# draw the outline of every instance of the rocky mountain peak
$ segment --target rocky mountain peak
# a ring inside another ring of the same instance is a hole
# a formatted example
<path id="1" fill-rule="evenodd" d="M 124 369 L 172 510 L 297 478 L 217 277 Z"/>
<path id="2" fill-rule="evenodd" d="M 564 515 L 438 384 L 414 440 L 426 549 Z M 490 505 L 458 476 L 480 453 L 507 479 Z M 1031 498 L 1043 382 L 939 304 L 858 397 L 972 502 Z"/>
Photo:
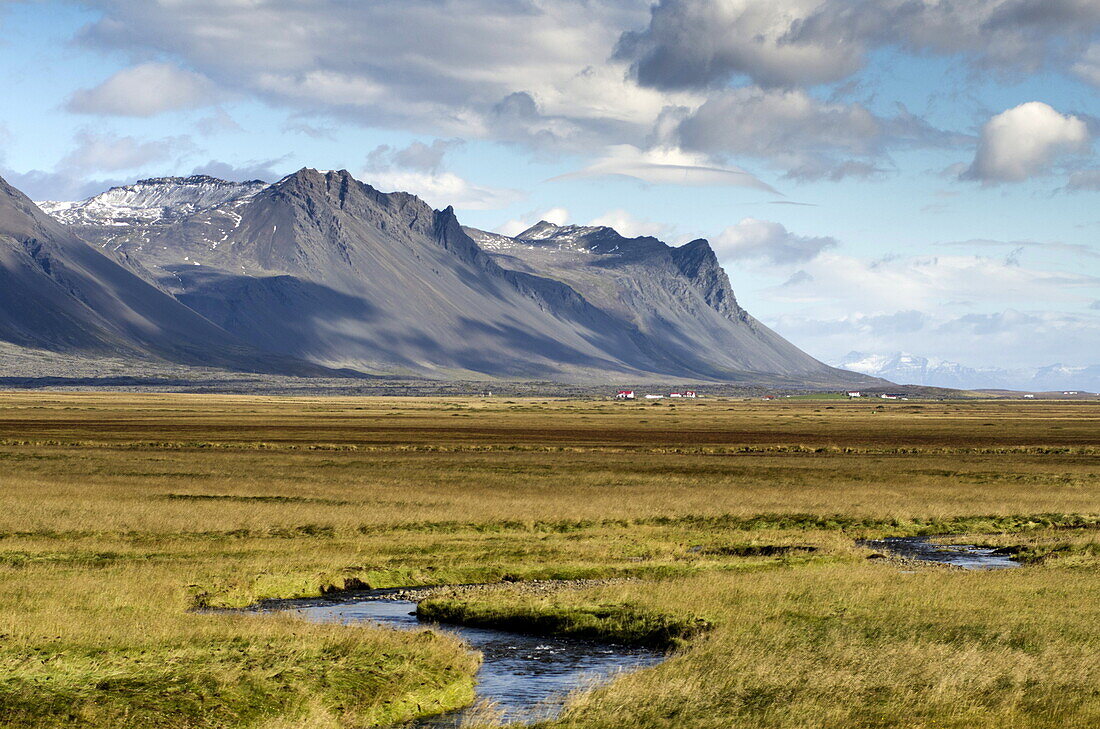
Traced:
<path id="1" fill-rule="evenodd" d="M 203 185 L 220 186 L 255 185 L 267 185 L 264 181 L 257 179 L 239 183 L 203 174 L 186 176 L 168 176 L 140 179 L 128 186 L 119 186 L 123 188 L 129 188 L 153 186 L 199 186 Z"/>
<path id="2" fill-rule="evenodd" d="M 722 267 L 708 241 L 704 239 L 697 239 L 671 250 L 672 260 L 680 272 L 700 289 L 707 304 L 726 317 L 752 324 L 756 321 L 748 317 L 747 313 L 738 305 L 728 276 Z"/>
<path id="3" fill-rule="evenodd" d="M 612 255 L 635 254 L 646 255 L 653 252 L 666 250 L 667 246 L 654 238 L 646 236 L 627 238 L 611 227 L 605 226 L 557 225 L 543 220 L 515 236 L 515 240 L 526 245 L 575 251 L 603 255 Z"/>
<path id="4" fill-rule="evenodd" d="M 69 230 L 23 202 L 50 229 L 86 237 L 140 277 L 229 334 L 266 353 L 377 373 L 416 373 L 447 377 L 484 375 L 563 379 L 633 376 L 704 379 L 758 377 L 860 380 L 860 376 L 830 370 L 757 322 L 738 306 L 729 282 L 708 242 L 700 239 L 675 248 L 652 237 L 627 238 L 607 226 L 558 225 L 542 220 L 514 238 L 461 227 L 453 207 L 437 210 L 408 192 L 383 192 L 343 171 L 304 168 L 273 183 L 232 183 L 206 176 L 152 178 L 111 190 L 76 206 L 84 220 L 106 221 Z M 17 243 L 26 266 L 42 271 L 71 271 L 60 255 L 48 258 Z M 71 249 L 106 270 L 108 259 L 82 244 Z M 98 340 L 136 338 L 131 329 L 118 324 Z M 29 340 L 28 327 L 13 322 L 12 331 Z M 30 243 L 50 236 L 32 234 L 19 239 Z M 13 195 L 7 206 L 14 211 L 21 202 Z M 94 291 L 91 282 L 80 282 L 80 290 Z"/>
<path id="5" fill-rule="evenodd" d="M 347 170 L 320 171 L 312 168 L 303 168 L 271 186 L 272 193 L 281 193 L 312 200 L 314 204 L 324 201 L 340 209 L 359 210 L 364 207 L 373 207 L 386 214 L 423 220 L 427 219 L 433 211 L 429 206 L 417 197 L 407 192 L 396 192 L 386 193 L 358 180 Z"/>
<path id="6" fill-rule="evenodd" d="M 166 224 L 197 212 L 251 197 L 269 185 L 259 180 L 237 183 L 205 175 L 194 175 L 186 177 L 159 177 L 142 179 L 130 185 L 112 187 L 103 193 L 81 201 L 69 202 L 49 201 L 38 203 L 42 209 L 56 219 L 67 224 L 113 226 Z"/>

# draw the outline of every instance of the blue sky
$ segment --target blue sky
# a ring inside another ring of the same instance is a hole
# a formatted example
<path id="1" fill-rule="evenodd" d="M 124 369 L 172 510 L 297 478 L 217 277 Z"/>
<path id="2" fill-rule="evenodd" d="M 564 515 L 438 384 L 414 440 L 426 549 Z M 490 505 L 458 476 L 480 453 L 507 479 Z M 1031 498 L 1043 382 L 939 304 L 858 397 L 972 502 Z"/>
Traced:
<path id="1" fill-rule="evenodd" d="M 699 236 L 711 239 L 745 308 L 814 355 L 833 362 L 851 350 L 880 353 L 902 350 L 979 367 L 1100 364 L 1100 157 L 1100 5 L 1093 0 L 972 0 L 966 3 L 890 0 L 662 0 L 656 4 L 619 0 L 378 0 L 374 2 L 259 0 L 0 2 L 0 72 L 7 102 L 0 109 L 0 174 L 36 199 L 80 198 L 143 177 L 204 172 L 225 177 L 275 179 L 300 167 L 343 168 L 383 190 L 406 189 L 441 207 L 452 203 L 466 224 L 512 234 L 544 217 L 556 222 L 610 224 L 627 235 L 652 234 L 677 245 Z"/>

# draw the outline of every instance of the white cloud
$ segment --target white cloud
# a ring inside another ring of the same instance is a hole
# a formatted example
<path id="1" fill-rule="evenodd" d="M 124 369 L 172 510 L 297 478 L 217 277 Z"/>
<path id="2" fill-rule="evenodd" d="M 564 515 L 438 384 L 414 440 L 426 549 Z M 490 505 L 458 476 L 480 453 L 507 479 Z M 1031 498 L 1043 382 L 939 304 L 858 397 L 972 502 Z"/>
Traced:
<path id="1" fill-rule="evenodd" d="M 965 136 L 939 131 L 900 106 L 896 115 L 889 117 L 875 115 L 862 105 L 822 102 L 801 90 L 785 90 L 745 87 L 714 93 L 696 110 L 684 117 L 676 131 L 678 140 L 685 148 L 712 155 L 736 155 L 764 159 L 786 170 L 788 177 L 804 179 L 836 179 L 871 176 L 884 171 L 878 166 L 890 149 L 912 147 L 950 147 L 966 141 Z"/>
<path id="2" fill-rule="evenodd" d="M 588 226 L 606 226 L 612 228 L 625 237 L 629 238 L 647 236 L 659 238 L 669 235 L 672 227 L 666 224 L 639 218 L 624 209 L 614 209 L 606 212 L 588 222 Z"/>
<path id="3" fill-rule="evenodd" d="M 1087 124 L 1076 116 L 1064 115 L 1043 102 L 1028 102 L 994 116 L 984 125 L 974 161 L 960 177 L 987 183 L 1016 182 L 1049 172 L 1053 164 L 1061 157 L 1073 154 L 1086 154 L 1091 148 L 1091 139 Z"/>
<path id="4" fill-rule="evenodd" d="M 1093 297 L 1089 292 L 1100 287 L 1100 277 L 1071 271 L 1050 270 L 1021 265 L 1010 256 L 1005 258 L 976 255 L 895 257 L 876 259 L 864 259 L 826 250 L 800 266 L 811 278 L 798 284 L 775 287 L 764 294 L 772 301 L 816 305 L 829 308 L 837 315 L 854 312 L 877 313 L 904 310 L 937 311 L 956 302 L 969 301 L 992 306 L 1009 306 L 1021 301 L 1079 303 Z"/>
<path id="5" fill-rule="evenodd" d="M 120 178 L 94 179 L 68 171 L 49 171 L 33 169 L 23 173 L 0 165 L 0 174 L 7 182 L 21 191 L 33 200 L 38 201 L 52 200 L 61 201 L 73 201 L 86 199 L 114 186 L 126 184 L 132 181 Z"/>
<path id="6" fill-rule="evenodd" d="M 632 71 L 643 85 L 661 88 L 694 88 L 720 85 L 735 75 L 744 74 L 763 85 L 813 84 L 837 80 L 853 73 L 860 66 L 862 48 L 840 37 L 831 43 L 789 43 L 792 26 L 807 18 L 820 3 L 816 0 L 788 0 L 784 2 L 756 2 L 752 0 L 663 0 L 653 6 L 649 25 L 642 32 L 626 32 L 620 40 L 616 56 L 632 61 Z"/>
<path id="7" fill-rule="evenodd" d="M 60 161 L 58 168 L 78 172 L 127 170 L 139 168 L 155 162 L 162 162 L 177 154 L 188 150 L 192 146 L 189 138 L 182 136 L 149 141 L 142 141 L 130 136 L 117 136 L 113 134 L 82 131 L 75 136 L 76 147 Z"/>
<path id="8" fill-rule="evenodd" d="M 1088 364 L 1095 363 L 1095 343 L 1100 335 L 1100 314 L 1088 308 L 1100 295 L 1100 276 L 1082 272 L 1081 260 L 1095 255 L 1092 249 L 1059 243 L 968 241 L 949 245 L 974 249 L 1006 249 L 1007 255 L 966 255 L 859 257 L 828 246 L 807 260 L 740 259 L 729 271 L 740 300 L 769 326 L 819 358 L 838 359 L 853 349 L 884 352 L 909 351 L 928 356 L 988 365 L 1037 366 L 1060 360 Z"/>
<path id="9" fill-rule="evenodd" d="M 1097 363 L 1094 342 L 1100 339 L 1100 315 L 1051 310 L 1045 311 L 1022 311 L 1011 307 L 983 313 L 954 314 L 943 310 L 932 315 L 906 310 L 877 315 L 851 314 L 833 317 L 821 316 L 809 311 L 803 314 L 782 315 L 766 322 L 818 357 L 830 361 L 841 361 L 856 343 L 861 351 L 884 352 L 910 351 L 940 361 L 961 362 L 972 367 L 1014 368 L 1043 366 L 1058 362 L 1085 365 Z"/>
<path id="10" fill-rule="evenodd" d="M 443 168 L 444 157 L 450 151 L 462 146 L 464 142 L 459 139 L 444 140 L 436 139 L 430 145 L 416 140 L 403 148 L 394 148 L 388 145 L 380 145 L 369 153 L 361 179 L 382 190 L 397 190 L 413 193 L 439 209 L 451 205 L 458 209 L 477 210 L 504 208 L 525 196 L 521 191 L 505 188 L 495 188 L 477 185 Z"/>
<path id="11" fill-rule="evenodd" d="M 709 163 L 702 155 L 688 153 L 672 147 L 663 147 L 646 150 L 630 145 L 615 145 L 607 149 L 604 155 L 582 169 L 552 179 L 563 180 L 588 177 L 623 176 L 640 180 L 647 183 L 701 186 L 733 186 L 754 188 L 777 194 L 775 189 L 752 174 L 739 167 Z"/>
<path id="12" fill-rule="evenodd" d="M 518 219 L 510 219 L 493 230 L 505 236 L 515 236 L 540 221 L 546 221 L 558 226 L 567 225 L 571 218 L 571 214 L 565 207 L 555 207 L 538 212 L 532 211 Z"/>
<path id="13" fill-rule="evenodd" d="M 317 0 L 307 3 L 150 3 L 143 0 L 92 0 L 102 15 L 78 36 L 84 43 L 145 57 L 151 53 L 170 56 L 224 88 L 313 114 L 339 115 L 366 124 L 444 135 L 508 140 L 563 147 L 590 145 L 610 135 L 635 142 L 642 139 L 670 95 L 641 88 L 625 77 L 625 63 L 606 63 L 620 30 L 644 23 L 646 8 L 629 0 L 416 0 L 352 3 L 336 0 Z M 520 94 L 532 101 L 528 109 L 515 109 L 508 100 Z"/>
<path id="14" fill-rule="evenodd" d="M 362 180 L 383 191 L 403 191 L 412 193 L 437 208 L 452 206 L 460 210 L 487 210 L 504 208 L 524 198 L 524 193 L 518 190 L 477 185 L 451 172 L 424 172 L 413 170 L 392 169 L 384 171 L 368 171 L 359 176 Z"/>
<path id="15" fill-rule="evenodd" d="M 896 48 L 920 54 L 929 53 L 964 59 L 979 68 L 995 68 L 1007 71 L 1033 71 L 1045 65 L 1064 67 L 1071 65 L 1100 27 L 1100 5 L 1092 0 L 968 0 L 961 2 L 894 0 L 786 0 L 768 3 L 752 0 L 662 0 L 653 6 L 649 23 L 642 31 L 623 33 L 616 56 L 632 63 L 632 72 L 643 85 L 666 89 L 719 87 L 743 75 L 764 86 L 807 86 L 845 79 L 861 68 L 868 54 L 876 48 Z"/>
<path id="16" fill-rule="evenodd" d="M 291 154 L 286 154 L 281 157 L 263 160 L 250 160 L 238 165 L 231 164 L 216 160 L 211 160 L 204 164 L 196 167 L 191 171 L 192 175 L 203 174 L 230 181 L 245 181 L 258 180 L 273 182 L 280 179 L 293 170 L 290 166 Z"/>
<path id="17" fill-rule="evenodd" d="M 738 223 L 723 230 L 712 243 L 715 252 L 720 260 L 759 259 L 778 264 L 786 264 L 806 262 L 816 257 L 823 251 L 837 245 L 836 240 L 830 237 L 813 237 L 794 235 L 779 223 L 751 218 L 745 218 Z"/>
<path id="18" fill-rule="evenodd" d="M 243 132 L 244 130 L 233 118 L 228 112 L 221 108 L 217 108 L 208 116 L 203 118 L 196 122 L 196 127 L 200 133 L 207 136 L 211 136 L 224 133 L 232 133 Z"/>
<path id="19" fill-rule="evenodd" d="M 148 117 L 167 111 L 194 108 L 215 103 L 219 97 L 213 83 L 205 77 L 170 64 L 150 62 L 122 70 L 95 87 L 76 91 L 67 102 L 66 109 L 76 113 L 104 115 Z"/>
<path id="20" fill-rule="evenodd" d="M 789 86 L 845 78 L 859 68 L 867 48 L 894 43 L 949 53 L 984 47 L 973 39 L 991 34 L 1006 40 L 1012 28 L 1023 28 L 1029 48 L 1043 48 L 1052 30 L 995 10 L 1005 0 L 979 0 L 973 13 L 949 3 L 914 3 L 907 0 L 786 0 L 768 3 L 751 0 L 664 0 L 652 12 L 637 0 L 413 0 L 349 4 L 341 0 L 314 0 L 308 3 L 150 3 L 143 0 L 90 0 L 103 15 L 78 35 L 82 42 L 148 59 L 150 54 L 173 59 L 224 90 L 317 117 L 339 117 L 375 127 L 520 144 L 539 153 L 573 152 L 604 154 L 581 174 L 623 174 L 660 184 L 765 186 L 757 178 L 726 162 L 726 155 L 765 160 L 798 180 L 874 176 L 890 168 L 890 149 L 958 144 L 960 136 L 942 133 L 906 111 L 879 117 L 860 105 L 815 101 Z M 936 45 L 965 21 L 991 24 L 956 46 Z M 128 95 L 102 105 L 133 114 L 193 100 L 153 101 L 142 111 Z M 924 37 L 896 32 L 910 22 L 932 30 Z M 729 82 L 743 83 L 746 75 L 760 85 L 730 90 Z M 646 159 L 679 154 L 689 160 Z M 623 36 L 625 30 L 648 27 L 643 33 Z M 671 123 L 686 119 L 681 130 Z"/>
<path id="21" fill-rule="evenodd" d="M 417 170 L 423 172 L 437 172 L 441 167 L 445 154 L 462 146 L 465 142 L 460 139 L 452 139 L 448 140 L 436 139 L 430 145 L 416 140 L 404 148 L 396 149 L 388 145 L 380 145 L 368 154 L 367 169 L 382 170 L 394 167 Z"/>
<path id="22" fill-rule="evenodd" d="M 1100 87 L 1100 42 L 1095 42 L 1088 49 L 1072 67 L 1073 72 L 1083 80 L 1095 86 Z"/>

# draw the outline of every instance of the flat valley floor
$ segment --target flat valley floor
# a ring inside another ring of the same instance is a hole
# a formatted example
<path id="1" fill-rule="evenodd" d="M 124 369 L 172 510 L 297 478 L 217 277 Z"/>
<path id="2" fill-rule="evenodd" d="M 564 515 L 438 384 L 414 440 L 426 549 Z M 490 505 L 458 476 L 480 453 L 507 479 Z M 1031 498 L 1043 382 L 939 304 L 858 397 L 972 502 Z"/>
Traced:
<path id="1" fill-rule="evenodd" d="M 446 635 L 312 624 L 290 617 L 215 610 L 347 589 L 508 582 L 506 589 L 455 594 L 430 605 L 451 620 L 537 626 L 627 642 L 664 634 L 669 660 L 575 697 L 553 727 L 615 728 L 1100 727 L 1100 401 L 664 400 L 655 404 L 527 398 L 442 399 L 30 393 L 0 393 L 0 725 L 7 727 L 249 727 L 277 729 L 389 725 L 470 702 L 478 658 Z M 1024 567 L 976 573 L 882 558 L 857 539 L 946 534 L 956 541 L 1006 548 Z M 525 591 L 525 582 L 578 579 L 575 588 Z"/>

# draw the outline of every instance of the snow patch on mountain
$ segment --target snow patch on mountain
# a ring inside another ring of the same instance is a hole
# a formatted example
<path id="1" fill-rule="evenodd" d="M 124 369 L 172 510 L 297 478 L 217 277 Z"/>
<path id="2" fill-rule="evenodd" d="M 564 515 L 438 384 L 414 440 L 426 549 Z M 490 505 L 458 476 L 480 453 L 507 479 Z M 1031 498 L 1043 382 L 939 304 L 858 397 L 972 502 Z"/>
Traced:
<path id="1" fill-rule="evenodd" d="M 153 225 L 170 223 L 200 211 L 248 199 L 269 186 L 266 182 L 255 180 L 241 183 L 231 182 L 204 175 L 196 175 L 188 177 L 163 177 L 140 180 L 131 185 L 115 187 L 88 199 L 74 202 L 46 201 L 36 203 L 43 211 L 65 224 L 109 226 Z"/>

